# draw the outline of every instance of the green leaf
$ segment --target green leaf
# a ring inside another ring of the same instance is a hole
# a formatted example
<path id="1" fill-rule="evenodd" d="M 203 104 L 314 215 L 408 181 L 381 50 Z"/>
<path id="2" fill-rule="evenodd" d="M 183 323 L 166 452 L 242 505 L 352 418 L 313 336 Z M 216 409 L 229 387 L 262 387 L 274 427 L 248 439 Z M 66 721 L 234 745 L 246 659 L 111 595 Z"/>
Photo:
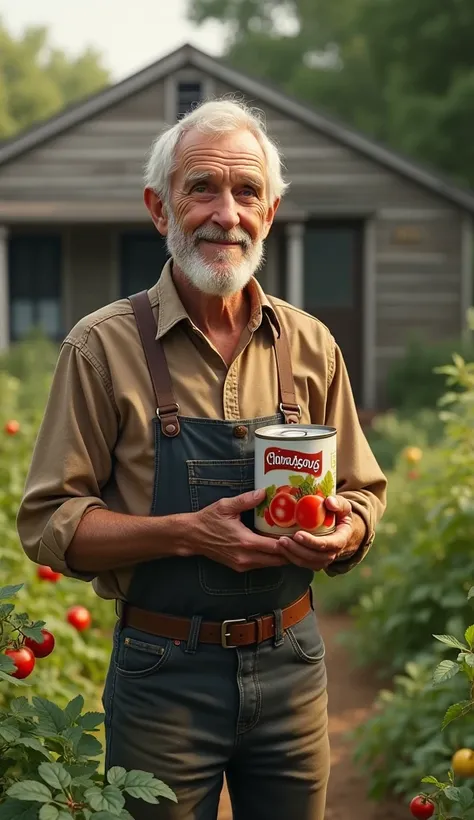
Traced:
<path id="1" fill-rule="evenodd" d="M 20 731 L 16 727 L 12 726 L 7 726 L 0 724 L 0 738 L 6 743 L 12 745 L 21 735 Z"/>
<path id="2" fill-rule="evenodd" d="M 458 640 L 453 636 L 449 635 L 433 635 L 434 638 L 443 643 L 453 648 L 456 648 L 465 651 L 467 647 Z"/>
<path id="3" fill-rule="evenodd" d="M 115 766 L 110 768 L 107 772 L 107 781 L 111 784 L 119 787 L 124 785 L 126 781 L 127 775 L 127 770 L 119 766 Z"/>
<path id="4" fill-rule="evenodd" d="M 14 597 L 22 588 L 25 585 L 20 584 L 18 585 L 8 585 L 4 587 L 0 587 L 0 600 L 3 600 Z"/>
<path id="5" fill-rule="evenodd" d="M 28 780 L 22 780 L 22 781 L 15 783 L 7 790 L 7 794 L 11 797 L 26 801 L 33 801 L 41 803 L 46 803 L 52 801 L 52 794 L 49 788 L 44 784 L 36 781 Z"/>
<path id="6" fill-rule="evenodd" d="M 473 648 L 474 642 L 474 625 L 470 625 L 466 630 L 465 633 L 465 639 L 471 649 Z"/>
<path id="7" fill-rule="evenodd" d="M 0 654 L 0 670 L 8 674 L 14 671 L 16 667 L 12 660 L 10 656 L 4 654 Z"/>
<path id="8" fill-rule="evenodd" d="M 458 802 L 460 798 L 460 789 L 456 787 L 452 786 L 448 786 L 444 791 L 444 795 L 448 798 L 447 799 L 453 802 Z"/>
<path id="9" fill-rule="evenodd" d="M 97 738 L 93 736 L 88 734 L 84 734 L 77 745 L 77 751 L 78 755 L 86 757 L 93 757 L 101 754 L 103 750 L 102 745 Z"/>
<path id="10" fill-rule="evenodd" d="M 474 799 L 474 795 L 471 789 L 465 786 L 458 788 L 459 796 L 458 801 L 462 809 L 466 809 L 471 806 Z"/>
<path id="11" fill-rule="evenodd" d="M 33 706 L 29 703 L 26 697 L 22 696 L 12 700 L 10 703 L 10 710 L 15 716 L 20 717 L 29 717 L 35 714 L 35 710 Z"/>
<path id="12" fill-rule="evenodd" d="M 77 722 L 83 729 L 88 731 L 92 731 L 98 728 L 104 721 L 104 714 L 99 712 L 87 712 L 79 718 Z"/>
<path id="13" fill-rule="evenodd" d="M 41 754 L 49 760 L 50 758 L 50 754 L 39 739 L 34 737 L 24 736 L 16 740 L 14 745 L 19 746 L 23 746 L 31 749 Z"/>
<path id="14" fill-rule="evenodd" d="M 25 680 L 18 679 L 13 677 L 9 674 L 0 669 L 0 680 L 3 680 L 7 682 L 11 685 L 18 686 L 29 686 L 29 683 Z"/>
<path id="15" fill-rule="evenodd" d="M 433 675 L 433 680 L 434 684 L 439 684 L 444 682 L 450 679 L 456 675 L 459 671 L 459 666 L 455 662 L 448 660 L 444 660 L 435 668 Z"/>
<path id="16" fill-rule="evenodd" d="M 427 776 L 422 778 L 421 782 L 435 785 L 438 788 L 443 788 L 444 784 L 439 781 L 438 779 L 433 776 Z"/>
<path id="17" fill-rule="evenodd" d="M 292 487 L 299 488 L 303 484 L 305 479 L 302 475 L 290 475 L 289 478 L 289 483 Z"/>
<path id="18" fill-rule="evenodd" d="M 74 727 L 69 727 L 62 732 L 62 737 L 70 743 L 72 747 L 75 754 L 77 754 L 78 747 L 81 740 L 83 736 L 83 729 L 79 726 L 72 726 Z"/>
<path id="19" fill-rule="evenodd" d="M 464 659 L 465 662 L 469 667 L 474 668 L 474 653 L 470 652 L 465 654 Z"/>
<path id="20" fill-rule="evenodd" d="M 472 586 L 469 590 L 467 597 L 468 600 L 474 597 L 474 586 Z"/>
<path id="21" fill-rule="evenodd" d="M 64 791 L 71 783 L 71 776 L 61 764 L 57 762 L 53 763 L 42 763 L 38 768 L 38 772 L 41 778 L 49 785 L 56 790 Z"/>
<path id="22" fill-rule="evenodd" d="M 64 711 L 68 719 L 71 724 L 77 720 L 81 714 L 82 710 L 84 706 L 84 699 L 81 694 L 76 697 L 68 703 Z"/>
<path id="23" fill-rule="evenodd" d="M 42 634 L 41 627 L 23 626 L 22 631 L 25 636 L 36 642 L 41 643 L 44 641 L 44 637 Z"/>
<path id="24" fill-rule="evenodd" d="M 0 804 L 0 820 L 37 820 L 38 816 L 37 806 L 33 806 L 16 799 L 6 798 L 8 799 Z"/>
<path id="25" fill-rule="evenodd" d="M 328 471 L 320 483 L 319 482 L 318 488 L 323 494 L 326 497 L 331 496 L 335 488 L 333 475 L 331 471 Z"/>
<path id="26" fill-rule="evenodd" d="M 9 603 L 7 604 L 1 604 L 0 607 L 0 621 L 6 619 L 11 613 L 14 609 L 14 604 Z"/>
<path id="27" fill-rule="evenodd" d="M 445 714 L 443 719 L 441 728 L 444 730 L 448 724 L 459 717 L 466 715 L 471 711 L 472 705 L 470 701 L 466 700 L 451 705 L 447 710 Z"/>
<path id="28" fill-rule="evenodd" d="M 44 698 L 34 696 L 32 701 L 39 719 L 42 733 L 46 735 L 54 735 L 59 734 L 67 727 L 67 718 L 61 709 L 54 703 Z"/>
<path id="29" fill-rule="evenodd" d="M 100 812 L 95 812 L 90 816 L 95 820 L 117 820 L 117 817 L 122 817 L 122 812 L 118 813 L 119 814 L 108 811 L 98 811 Z"/>
<path id="30" fill-rule="evenodd" d="M 39 814 L 39 820 L 57 820 L 59 813 L 59 809 L 55 806 L 50 804 L 46 804 L 41 807 Z"/>
<path id="31" fill-rule="evenodd" d="M 131 796 L 152 804 L 158 803 L 157 797 L 163 797 L 174 802 L 178 802 L 175 794 L 166 784 L 159 780 L 149 773 L 138 770 L 130 770 L 127 774 L 124 791 Z"/>
<path id="32" fill-rule="evenodd" d="M 266 495 L 262 502 L 256 507 L 256 512 L 259 517 L 263 517 L 266 508 L 270 505 L 271 501 L 275 495 L 277 489 L 277 485 L 271 485 L 266 488 Z"/>
<path id="33" fill-rule="evenodd" d="M 98 812 L 103 811 L 111 812 L 112 814 L 119 815 L 125 804 L 125 799 L 121 791 L 116 787 L 112 785 L 107 785 L 102 789 L 96 786 L 85 791 L 85 798 L 88 802 L 93 810 Z"/>

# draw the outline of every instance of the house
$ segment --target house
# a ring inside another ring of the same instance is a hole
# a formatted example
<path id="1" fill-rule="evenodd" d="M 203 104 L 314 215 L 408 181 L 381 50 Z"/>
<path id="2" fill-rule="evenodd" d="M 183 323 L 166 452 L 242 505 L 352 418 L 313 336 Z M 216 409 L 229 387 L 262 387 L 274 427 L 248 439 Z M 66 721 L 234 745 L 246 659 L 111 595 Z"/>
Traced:
<path id="1" fill-rule="evenodd" d="M 153 284 L 166 257 L 164 242 L 152 226 L 142 198 L 142 171 L 150 144 L 165 123 L 170 124 L 198 100 L 235 92 L 265 112 L 269 131 L 283 151 L 290 188 L 279 210 L 267 244 L 267 262 L 260 276 L 265 290 L 315 314 L 331 329 L 344 352 L 358 406 L 366 410 L 383 406 L 385 381 L 390 364 L 402 353 L 409 334 L 416 332 L 428 340 L 459 336 L 466 331 L 466 313 L 472 299 L 474 193 L 462 190 L 412 162 L 257 80 L 190 46 L 186 45 L 136 74 L 0 145 L 0 348 L 19 338 L 33 326 L 40 324 L 51 337 L 59 340 L 80 317 L 115 299 Z"/>

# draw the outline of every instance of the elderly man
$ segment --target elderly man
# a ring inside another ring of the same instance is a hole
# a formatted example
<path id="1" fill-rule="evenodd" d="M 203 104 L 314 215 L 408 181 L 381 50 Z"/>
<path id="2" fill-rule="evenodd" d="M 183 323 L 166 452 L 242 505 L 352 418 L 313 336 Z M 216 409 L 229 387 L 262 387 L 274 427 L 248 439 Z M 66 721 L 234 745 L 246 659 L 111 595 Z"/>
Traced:
<path id="1" fill-rule="evenodd" d="M 254 111 L 232 101 L 218 100 L 201 105 L 160 136 L 152 148 L 146 172 L 145 202 L 155 227 L 166 238 L 170 258 L 152 289 L 104 307 L 80 321 L 63 343 L 18 518 L 20 539 L 31 560 L 92 583 L 99 596 L 116 599 L 118 615 L 111 661 L 103 697 L 106 720 L 106 764 L 152 771 L 177 791 L 178 806 L 164 800 L 158 808 L 131 799 L 129 810 L 137 820 L 210 820 L 216 816 L 224 772 L 229 785 L 235 820 L 323 820 L 329 765 L 325 652 L 309 589 L 315 571 L 343 574 L 362 559 L 373 541 L 375 527 L 384 509 L 386 482 L 361 431 L 343 357 L 329 330 L 313 317 L 279 299 L 268 299 L 256 280 L 266 239 L 285 188 L 278 152 Z M 254 434 L 259 426 L 296 420 L 333 426 L 338 430 L 338 494 L 325 501 L 337 517 L 336 532 L 321 539 L 301 531 L 292 538 L 261 536 L 252 529 L 252 512 L 265 493 L 252 491 Z"/>

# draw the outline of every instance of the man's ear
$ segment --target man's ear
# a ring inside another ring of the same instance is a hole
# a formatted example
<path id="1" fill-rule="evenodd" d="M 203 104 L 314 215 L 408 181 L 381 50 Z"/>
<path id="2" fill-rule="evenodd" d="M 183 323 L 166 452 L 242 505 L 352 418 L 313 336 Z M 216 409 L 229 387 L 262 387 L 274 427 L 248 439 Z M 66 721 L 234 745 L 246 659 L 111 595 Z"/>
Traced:
<path id="1" fill-rule="evenodd" d="M 265 218 L 263 234 L 264 240 L 268 235 L 272 226 L 276 212 L 281 202 L 281 198 L 277 198 L 272 205 L 267 210 Z"/>
<path id="2" fill-rule="evenodd" d="M 168 217 L 166 207 L 163 201 L 153 189 L 147 187 L 144 191 L 144 201 L 147 208 L 150 213 L 153 222 L 158 231 L 164 236 L 166 236 L 168 231 Z"/>

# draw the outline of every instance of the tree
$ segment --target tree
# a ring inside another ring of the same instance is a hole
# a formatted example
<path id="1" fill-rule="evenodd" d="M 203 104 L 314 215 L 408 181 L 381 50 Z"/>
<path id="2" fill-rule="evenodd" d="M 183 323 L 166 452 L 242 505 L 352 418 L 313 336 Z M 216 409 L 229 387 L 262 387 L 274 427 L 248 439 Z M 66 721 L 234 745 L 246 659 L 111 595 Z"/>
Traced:
<path id="1" fill-rule="evenodd" d="M 28 27 L 20 37 L 15 39 L 0 21 L 0 139 L 5 139 L 45 118 L 53 115 L 66 105 L 101 89 L 109 83 L 109 74 L 102 65 L 100 54 L 89 48 L 75 58 L 70 58 L 61 50 L 52 48 L 48 41 L 48 30 L 44 27 Z"/>
<path id="2" fill-rule="evenodd" d="M 190 19 L 199 24 L 211 19 L 225 22 L 228 34 L 224 56 L 235 66 L 275 83 L 285 91 L 307 101 L 392 147 L 447 172 L 459 183 L 474 186 L 474 143 L 471 136 L 474 128 L 474 50 L 471 45 L 474 28 L 474 3 L 469 0 L 315 0 L 187 0 Z"/>

